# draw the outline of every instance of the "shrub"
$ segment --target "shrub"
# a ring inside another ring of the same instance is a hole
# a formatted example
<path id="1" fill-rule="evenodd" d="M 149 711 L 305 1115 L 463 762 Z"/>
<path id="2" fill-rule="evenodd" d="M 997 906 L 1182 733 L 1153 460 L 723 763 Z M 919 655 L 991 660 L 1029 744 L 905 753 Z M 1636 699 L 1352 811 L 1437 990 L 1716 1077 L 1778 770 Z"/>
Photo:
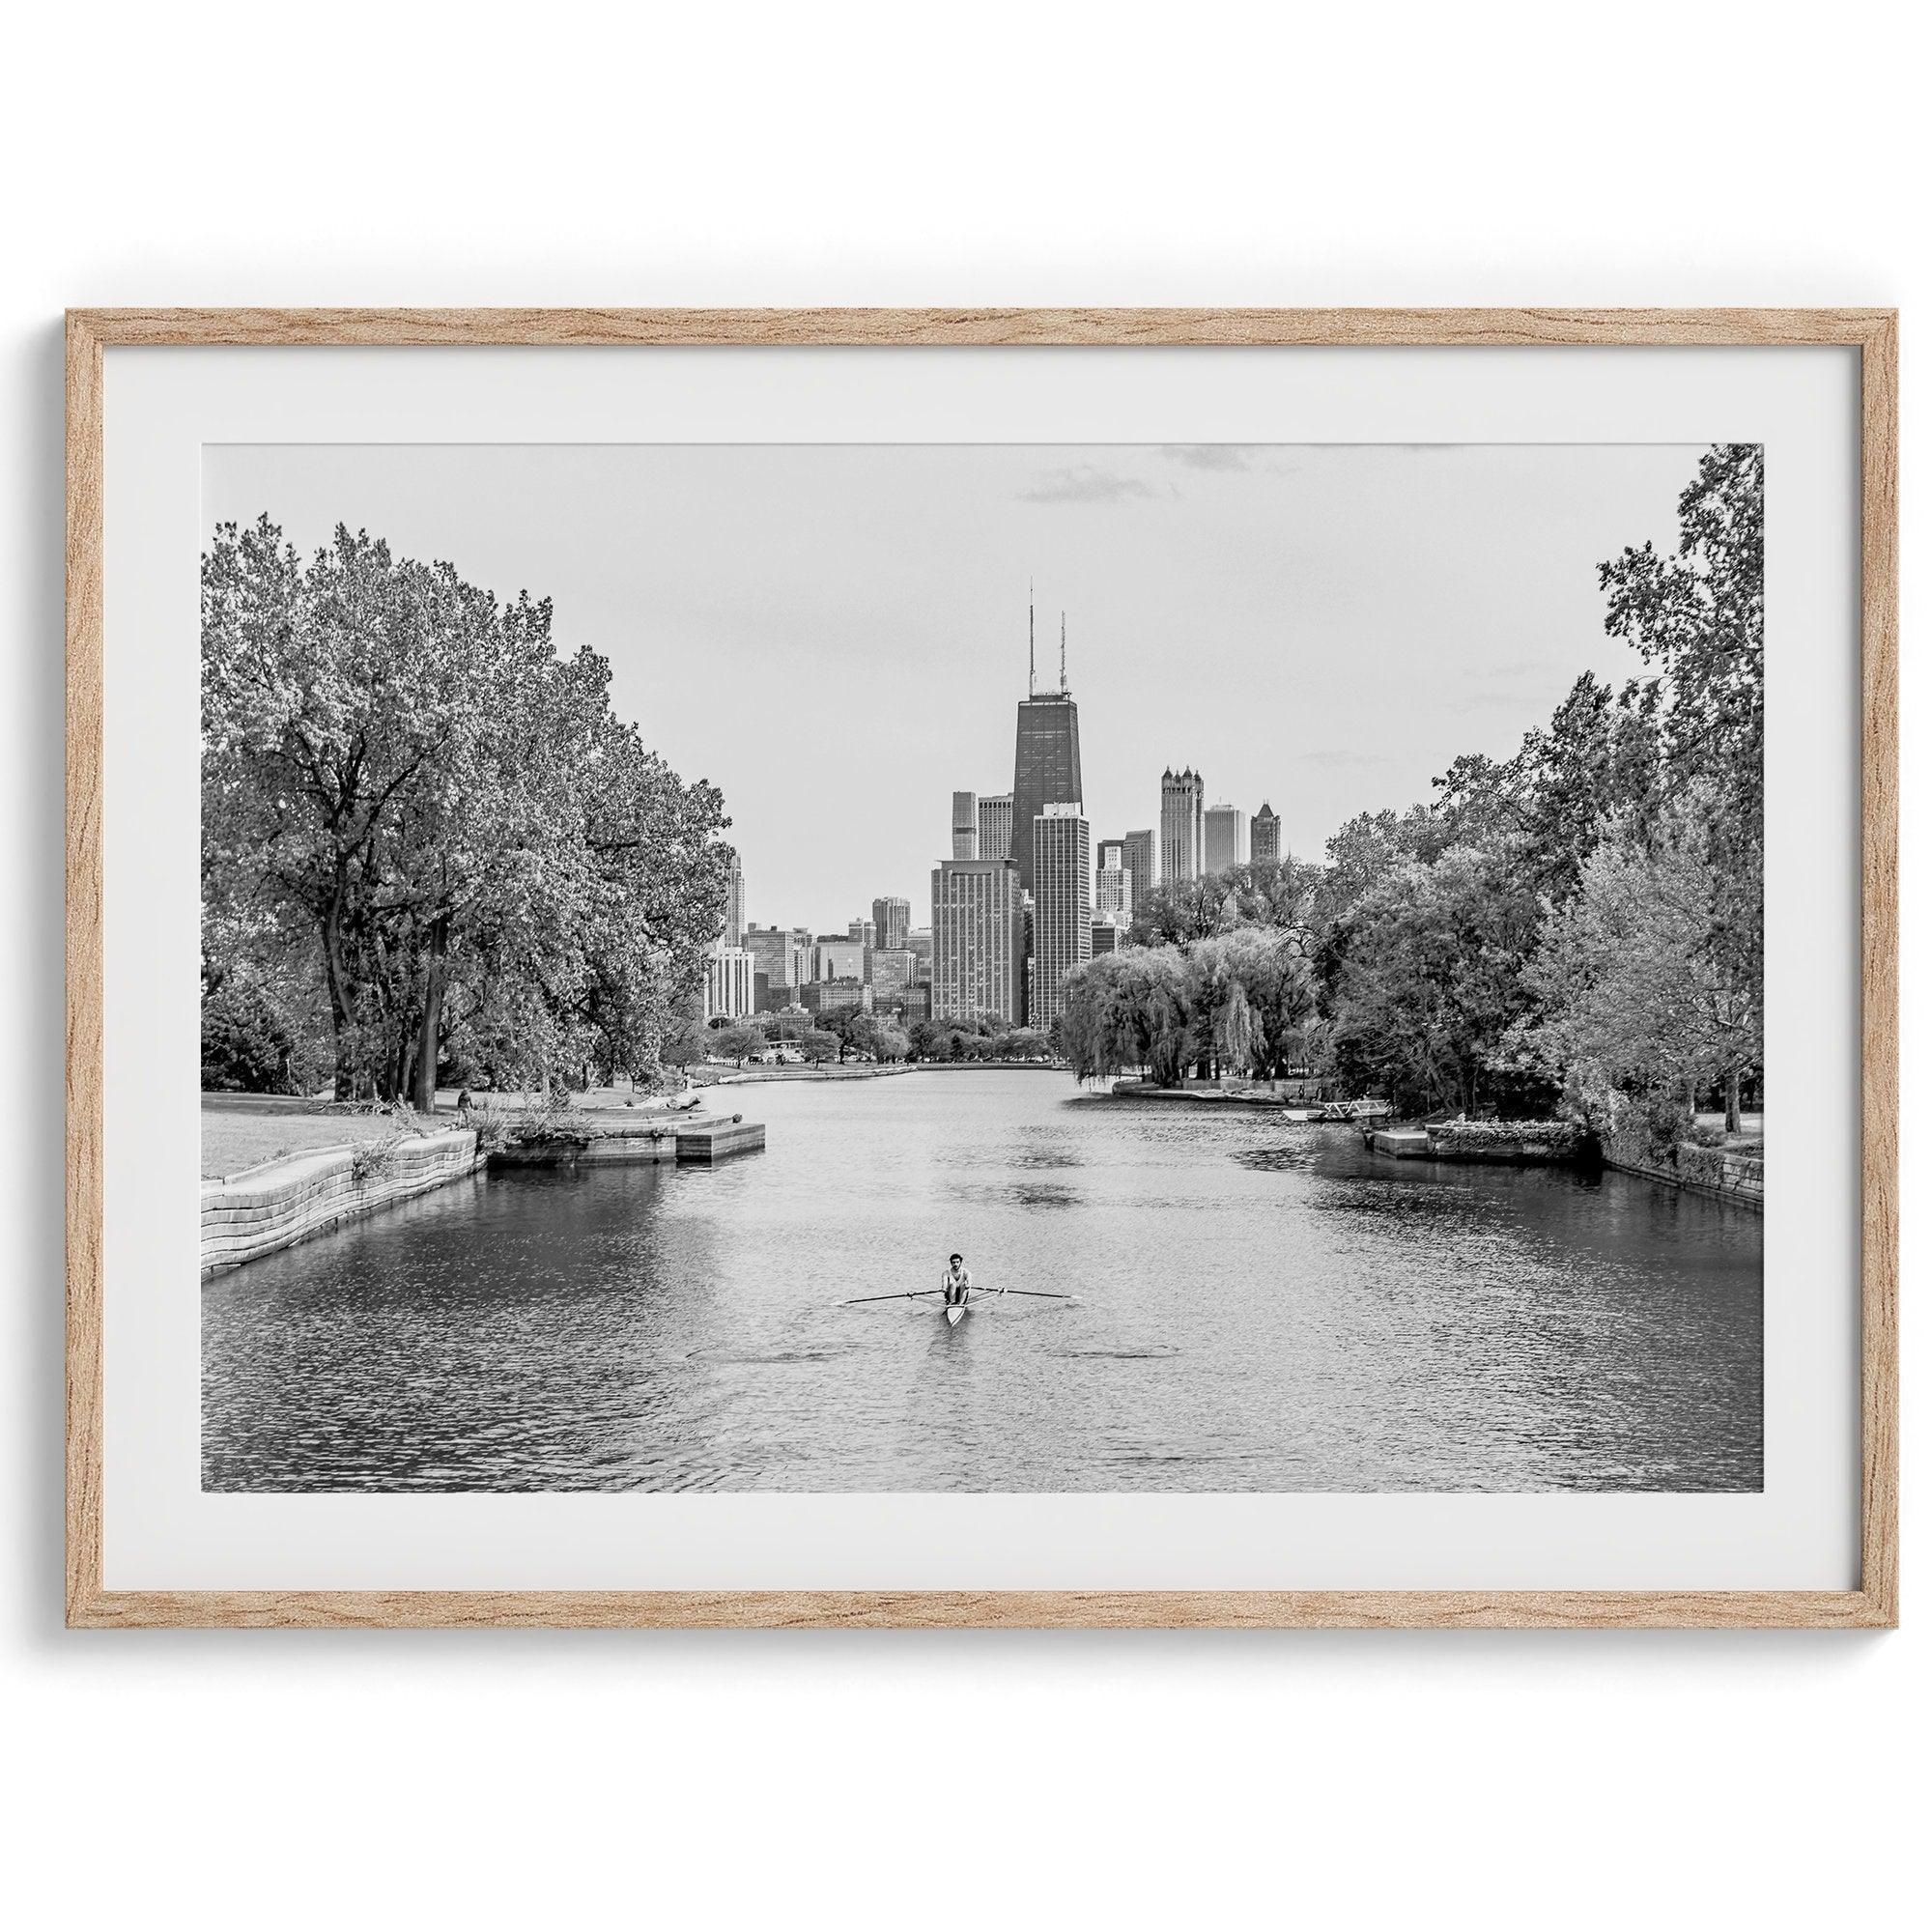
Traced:
<path id="1" fill-rule="evenodd" d="M 382 1140 L 362 1143 L 354 1149 L 351 1159 L 351 1174 L 357 1185 L 364 1184 L 388 1173 L 393 1169 L 397 1153 L 406 1135 L 399 1132 Z"/>

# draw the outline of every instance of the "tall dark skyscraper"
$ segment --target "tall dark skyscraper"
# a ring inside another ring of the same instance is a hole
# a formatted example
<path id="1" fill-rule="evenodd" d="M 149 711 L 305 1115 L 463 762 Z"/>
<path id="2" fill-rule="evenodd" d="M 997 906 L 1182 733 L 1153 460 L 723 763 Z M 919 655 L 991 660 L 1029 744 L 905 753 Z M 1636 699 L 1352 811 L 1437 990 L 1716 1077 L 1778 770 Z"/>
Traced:
<path id="1" fill-rule="evenodd" d="M 1255 863 L 1278 863 L 1282 858 L 1280 830 L 1281 820 L 1266 801 L 1251 821 L 1251 854 Z"/>
<path id="2" fill-rule="evenodd" d="M 1063 615 L 1060 689 L 1042 694 L 1035 688 L 1032 610 L 1029 606 L 1029 696 L 1018 705 L 1014 763 L 1011 852 L 1023 890 L 1033 890 L 1034 823 L 1049 805 L 1083 806 L 1077 706 L 1066 688 L 1065 624 Z"/>

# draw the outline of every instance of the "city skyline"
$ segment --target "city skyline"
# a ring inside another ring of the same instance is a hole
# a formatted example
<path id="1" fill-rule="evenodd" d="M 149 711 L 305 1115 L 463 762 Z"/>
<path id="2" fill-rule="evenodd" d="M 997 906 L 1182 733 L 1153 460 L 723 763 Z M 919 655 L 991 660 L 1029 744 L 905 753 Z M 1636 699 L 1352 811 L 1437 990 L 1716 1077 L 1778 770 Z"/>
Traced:
<path id="1" fill-rule="evenodd" d="M 922 902 L 931 864 L 950 852 L 949 793 L 976 786 L 982 808 L 1010 784 L 1011 705 L 1027 691 L 1028 576 L 1035 578 L 1042 688 L 1054 683 L 1061 609 L 1068 613 L 1068 681 L 1086 713 L 1083 783 L 1095 839 L 1157 826 L 1161 767 L 1192 764 L 1214 801 L 1274 805 L 1285 851 L 1309 859 L 1355 812 L 1415 804 L 1461 752 L 1508 756 L 1586 668 L 1618 682 L 1639 668 L 1627 647 L 1604 636 L 1595 566 L 1627 543 L 1671 546 L 1687 451 L 1671 446 L 211 446 L 203 456 L 205 522 L 271 520 L 306 554 L 339 523 L 382 534 L 399 554 L 443 559 L 497 595 L 551 597 L 562 648 L 591 645 L 611 661 L 613 705 L 682 776 L 721 787 L 746 874 L 745 919 L 839 928 L 884 894 Z M 808 792 L 865 836 L 833 838 L 796 805 Z M 904 798 L 903 811 L 870 812 L 869 797 Z M 1400 529 L 1403 568 L 1390 568 L 1389 531 Z M 1392 682 L 1417 701 L 1389 708 Z"/>

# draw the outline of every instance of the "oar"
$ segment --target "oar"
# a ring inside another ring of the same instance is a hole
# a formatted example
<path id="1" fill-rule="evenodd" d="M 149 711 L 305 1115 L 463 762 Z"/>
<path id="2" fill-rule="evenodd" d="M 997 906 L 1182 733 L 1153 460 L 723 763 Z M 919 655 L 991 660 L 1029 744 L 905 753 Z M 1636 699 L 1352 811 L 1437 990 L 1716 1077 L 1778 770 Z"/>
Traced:
<path id="1" fill-rule="evenodd" d="M 1009 1289 L 991 1288 L 980 1292 L 991 1293 L 1016 1293 L 1037 1298 L 1078 1299 L 1076 1295 L 1062 1293 Z"/>
<path id="2" fill-rule="evenodd" d="M 942 1292 L 935 1290 L 911 1292 L 900 1292 L 895 1293 L 845 1298 L 837 1305 L 854 1305 L 920 1296 L 927 1296 Z"/>

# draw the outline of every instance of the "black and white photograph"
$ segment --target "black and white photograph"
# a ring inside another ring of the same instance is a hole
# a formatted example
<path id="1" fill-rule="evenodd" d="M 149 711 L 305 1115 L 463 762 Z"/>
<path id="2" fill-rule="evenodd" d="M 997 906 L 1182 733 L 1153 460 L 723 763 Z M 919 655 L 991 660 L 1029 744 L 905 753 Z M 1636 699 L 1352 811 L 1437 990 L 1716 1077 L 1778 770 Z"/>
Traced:
<path id="1" fill-rule="evenodd" d="M 205 1492 L 1757 1492 L 1764 1484 L 1764 662 L 1766 460 L 1758 444 L 211 444 L 201 499 L 201 1480 Z"/>

